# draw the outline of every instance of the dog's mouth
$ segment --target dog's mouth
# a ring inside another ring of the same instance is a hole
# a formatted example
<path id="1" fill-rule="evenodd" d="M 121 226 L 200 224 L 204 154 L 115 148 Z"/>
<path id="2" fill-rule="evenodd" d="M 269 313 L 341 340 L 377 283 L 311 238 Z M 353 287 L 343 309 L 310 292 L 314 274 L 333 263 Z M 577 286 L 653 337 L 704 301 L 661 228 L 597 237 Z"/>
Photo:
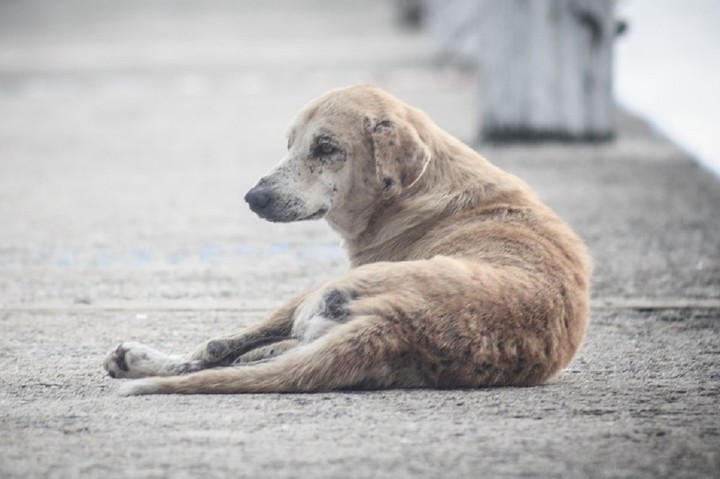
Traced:
<path id="1" fill-rule="evenodd" d="M 275 214 L 272 212 L 259 211 L 254 212 L 260 217 L 265 220 L 275 223 L 286 223 L 300 221 L 306 221 L 318 219 L 322 218 L 327 212 L 327 208 L 322 208 L 311 214 L 304 216 L 286 216 Z"/>
<path id="2" fill-rule="evenodd" d="M 252 211 L 256 213 L 259 217 L 271 222 L 278 222 L 282 223 L 317 219 L 322 217 L 327 213 L 328 209 L 325 205 L 310 214 L 302 215 L 307 209 L 307 204 L 299 198 L 291 197 L 286 197 L 279 195 L 272 188 L 265 185 L 260 184 L 249 190 L 245 196 L 245 199 Z"/>
<path id="3" fill-rule="evenodd" d="M 296 219 L 295 221 L 302 221 L 318 219 L 323 217 L 327 212 L 327 208 L 320 208 L 319 210 L 314 213 L 307 216 Z"/>

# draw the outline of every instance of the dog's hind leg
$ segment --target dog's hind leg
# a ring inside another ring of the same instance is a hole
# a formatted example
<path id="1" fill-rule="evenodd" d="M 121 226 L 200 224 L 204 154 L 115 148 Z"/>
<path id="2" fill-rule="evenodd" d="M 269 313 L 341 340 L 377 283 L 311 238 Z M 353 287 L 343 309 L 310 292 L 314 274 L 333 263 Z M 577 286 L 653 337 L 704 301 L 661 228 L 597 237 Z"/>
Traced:
<path id="1" fill-rule="evenodd" d="M 377 317 L 356 318 L 350 323 L 338 327 L 326 335 L 308 344 L 303 345 L 273 359 L 250 365 L 201 371 L 184 376 L 161 378 L 147 378 L 133 381 L 122 386 L 120 392 L 124 395 L 163 394 L 215 394 L 325 391 L 350 388 L 365 389 L 396 387 L 421 387 L 426 385 L 420 376 L 397 372 L 411 369 L 405 343 L 398 338 L 398 333 L 389 322 Z"/>

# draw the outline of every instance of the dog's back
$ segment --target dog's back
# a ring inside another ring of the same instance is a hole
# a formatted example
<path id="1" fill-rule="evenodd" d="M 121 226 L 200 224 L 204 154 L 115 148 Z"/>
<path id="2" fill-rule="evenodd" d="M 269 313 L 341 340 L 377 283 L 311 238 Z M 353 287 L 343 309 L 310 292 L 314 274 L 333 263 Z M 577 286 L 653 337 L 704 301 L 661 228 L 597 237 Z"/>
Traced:
<path id="1" fill-rule="evenodd" d="M 440 270 L 429 295 L 443 298 L 425 307 L 439 317 L 437 321 L 417 321 L 423 335 L 417 344 L 433 344 L 433 349 L 443 351 L 437 358 L 451 365 L 437 374 L 436 385 L 461 385 L 535 384 L 546 380 L 567 365 L 582 344 L 588 322 L 591 263 L 584 244 L 572 230 L 541 202 L 523 181 L 495 167 L 475 152 L 430 122 L 423 113 L 401 104 L 403 115 L 414 127 L 432 155 L 426 171 L 408 191 L 393 198 L 370 222 L 367 235 L 347 244 L 349 256 L 355 265 L 384 261 L 409 261 L 445 257 L 461 262 L 469 272 L 469 277 L 445 278 Z"/>

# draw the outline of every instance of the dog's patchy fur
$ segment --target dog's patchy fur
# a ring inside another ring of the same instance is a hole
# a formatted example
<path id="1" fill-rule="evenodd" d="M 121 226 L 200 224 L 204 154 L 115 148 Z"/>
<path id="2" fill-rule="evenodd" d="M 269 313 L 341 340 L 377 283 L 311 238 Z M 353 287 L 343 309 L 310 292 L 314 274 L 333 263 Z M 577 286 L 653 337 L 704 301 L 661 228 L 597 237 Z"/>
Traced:
<path id="1" fill-rule="evenodd" d="M 358 86 L 328 92 L 303 109 L 290 127 L 287 157 L 248 192 L 246 199 L 255 213 L 271 221 L 292 221 L 324 217 L 342 237 L 353 268 L 345 275 L 290 301 L 262 322 L 234 335 L 207 342 L 187 358 L 168 356 L 136 343 L 126 343 L 110 352 L 104 366 L 113 377 L 145 378 L 126 384 L 124 394 L 185 393 L 302 392 L 358 388 L 464 388 L 541 384 L 567 365 L 580 346 L 587 326 L 590 264 L 584 245 L 574 233 L 536 198 L 524 182 L 494 166 L 465 145 L 433 124 L 426 115 L 374 87 Z"/>

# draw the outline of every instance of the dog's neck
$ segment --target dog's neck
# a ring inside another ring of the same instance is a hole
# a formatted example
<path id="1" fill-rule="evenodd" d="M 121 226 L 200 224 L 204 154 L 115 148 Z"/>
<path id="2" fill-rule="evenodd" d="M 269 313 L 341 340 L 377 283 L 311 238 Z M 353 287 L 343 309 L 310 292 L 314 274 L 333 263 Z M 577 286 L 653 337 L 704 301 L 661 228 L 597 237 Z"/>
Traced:
<path id="1" fill-rule="evenodd" d="M 417 128 L 420 137 L 430 149 L 431 159 L 425 172 L 416 183 L 389 200 L 379 200 L 369 208 L 352 216 L 352 225 L 333 224 L 332 218 L 328 218 L 330 225 L 343 236 L 345 250 L 353 267 L 372 262 L 417 259 L 412 256 L 413 244 L 447 216 L 480 209 L 496 204 L 519 205 L 535 201 L 526 194 L 527 190 L 522 181 L 496 167 L 456 138 L 426 120 L 418 122 Z"/>

